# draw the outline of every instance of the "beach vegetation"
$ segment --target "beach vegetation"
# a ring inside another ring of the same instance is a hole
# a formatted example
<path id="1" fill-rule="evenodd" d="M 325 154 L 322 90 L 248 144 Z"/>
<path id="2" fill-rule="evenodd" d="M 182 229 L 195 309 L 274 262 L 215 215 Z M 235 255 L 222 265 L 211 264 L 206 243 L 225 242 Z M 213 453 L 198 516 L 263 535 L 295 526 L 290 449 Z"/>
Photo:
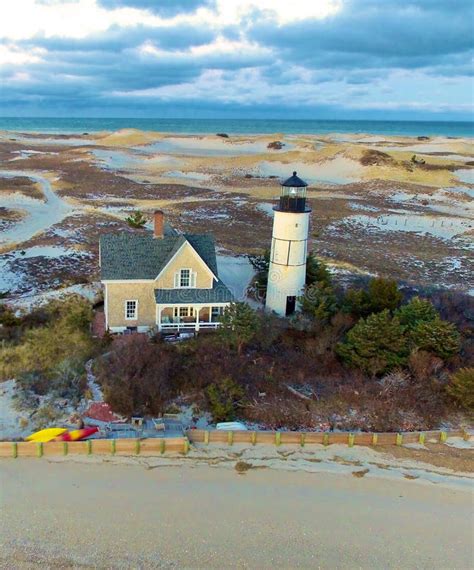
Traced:
<path id="1" fill-rule="evenodd" d="M 213 419 L 216 422 L 227 421 L 231 421 L 235 419 L 239 407 L 242 407 L 243 398 L 245 393 L 243 387 L 241 386 L 230 377 L 226 377 L 217 383 L 210 384 L 206 389 L 206 394 Z"/>
<path id="2" fill-rule="evenodd" d="M 221 319 L 221 326 L 219 330 L 221 337 L 227 341 L 229 345 L 236 348 L 239 355 L 241 354 L 244 346 L 253 339 L 257 332 L 259 321 L 256 313 L 247 303 L 241 302 L 236 302 L 229 305 L 225 310 Z"/>
<path id="3" fill-rule="evenodd" d="M 408 355 L 407 342 L 402 325 L 397 317 L 392 317 L 387 308 L 381 312 L 372 314 L 365 319 L 361 319 L 348 333 L 346 339 L 338 345 L 337 351 L 341 358 L 350 365 L 361 369 L 374 376 L 381 373 L 389 371 L 406 363 Z"/>
<path id="4" fill-rule="evenodd" d="M 377 307 L 386 306 L 383 310 L 358 317 L 371 309 L 370 285 L 352 290 L 352 310 L 347 310 L 347 295 L 321 280 L 307 287 L 314 294 L 293 319 L 284 319 L 241 303 L 234 303 L 223 317 L 223 327 L 215 334 L 203 334 L 181 343 L 166 343 L 158 337 L 151 340 L 143 334 L 109 338 L 107 343 L 90 337 L 91 306 L 86 301 L 75 299 L 56 301 L 17 317 L 20 321 L 1 349 L 0 365 L 5 378 L 17 378 L 15 406 L 22 413 L 28 411 L 35 425 L 46 424 L 56 413 L 64 415 L 64 405 L 77 404 L 87 391 L 84 363 L 95 355 L 94 371 L 112 411 L 128 417 L 135 415 L 156 415 L 167 410 L 180 410 L 182 406 L 192 406 L 197 416 L 207 412 L 215 421 L 238 419 L 269 429 L 322 430 L 394 430 L 433 429 L 453 414 L 465 413 L 471 404 L 472 382 L 472 338 L 469 325 L 469 300 L 444 296 L 412 299 L 403 304 L 391 285 L 377 288 Z M 38 417 L 30 411 L 50 405 L 54 415 L 45 410 Z"/>
<path id="5" fill-rule="evenodd" d="M 451 375 L 449 385 L 448 383 L 447 390 L 448 394 L 455 400 L 460 407 L 474 413 L 474 367 L 465 368 L 461 368 Z"/>
<path id="6" fill-rule="evenodd" d="M 146 218 L 141 211 L 137 210 L 131 214 L 125 219 L 129 226 L 136 229 L 140 229 L 144 227 L 147 221 Z"/>

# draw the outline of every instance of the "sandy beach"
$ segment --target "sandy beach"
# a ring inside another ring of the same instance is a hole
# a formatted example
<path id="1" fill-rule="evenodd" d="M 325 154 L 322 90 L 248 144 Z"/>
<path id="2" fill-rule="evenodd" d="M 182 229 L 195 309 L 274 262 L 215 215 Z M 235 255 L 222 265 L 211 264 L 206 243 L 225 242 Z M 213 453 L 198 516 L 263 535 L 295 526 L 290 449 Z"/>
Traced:
<path id="1" fill-rule="evenodd" d="M 210 466 L 150 467 L 125 465 L 62 463 L 19 459 L 0 463 L 2 516 L 0 568 L 215 568 L 449 568 L 466 569 L 472 567 L 472 495 L 469 491 L 395 481 L 351 477 L 322 473 L 289 472 L 254 469 L 243 474 Z"/>

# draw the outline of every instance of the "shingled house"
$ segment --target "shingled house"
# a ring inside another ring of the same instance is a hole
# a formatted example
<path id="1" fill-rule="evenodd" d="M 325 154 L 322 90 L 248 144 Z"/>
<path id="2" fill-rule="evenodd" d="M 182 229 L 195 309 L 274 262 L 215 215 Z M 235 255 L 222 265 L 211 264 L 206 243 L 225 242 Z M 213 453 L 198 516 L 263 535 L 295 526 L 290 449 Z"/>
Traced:
<path id="1" fill-rule="evenodd" d="M 154 214 L 154 234 L 125 233 L 102 235 L 100 241 L 100 258 L 101 280 L 104 286 L 105 328 L 114 333 L 131 332 L 196 330 L 204 328 L 217 328 L 222 311 L 232 300 L 232 294 L 218 276 L 214 238 L 210 235 L 180 234 L 165 222 L 163 212 L 159 211 Z"/>

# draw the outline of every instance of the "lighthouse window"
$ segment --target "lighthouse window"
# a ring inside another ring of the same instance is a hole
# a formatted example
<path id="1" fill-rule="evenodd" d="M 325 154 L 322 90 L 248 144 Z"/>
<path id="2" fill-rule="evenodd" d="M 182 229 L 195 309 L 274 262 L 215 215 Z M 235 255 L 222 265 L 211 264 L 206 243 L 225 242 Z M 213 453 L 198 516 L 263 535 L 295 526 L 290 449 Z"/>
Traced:
<path id="1" fill-rule="evenodd" d="M 298 222 L 297 224 L 296 222 L 295 227 L 299 227 Z"/>

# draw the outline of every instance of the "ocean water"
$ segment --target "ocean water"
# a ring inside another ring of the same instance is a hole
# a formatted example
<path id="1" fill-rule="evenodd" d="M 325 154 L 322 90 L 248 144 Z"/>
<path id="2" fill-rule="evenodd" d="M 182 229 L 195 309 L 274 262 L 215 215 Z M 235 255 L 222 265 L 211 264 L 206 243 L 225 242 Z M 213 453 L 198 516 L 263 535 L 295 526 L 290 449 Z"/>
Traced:
<path id="1" fill-rule="evenodd" d="M 240 134 L 267 133 L 298 134 L 357 133 L 367 133 L 385 135 L 474 137 L 474 122 L 408 121 L 338 120 L 331 120 L 225 119 L 194 119 L 118 118 L 0 118 L 0 130 L 27 132 L 60 133 L 87 133 L 101 131 L 114 131 L 127 128 L 133 128 L 148 131 L 195 134 L 216 133 Z"/>

